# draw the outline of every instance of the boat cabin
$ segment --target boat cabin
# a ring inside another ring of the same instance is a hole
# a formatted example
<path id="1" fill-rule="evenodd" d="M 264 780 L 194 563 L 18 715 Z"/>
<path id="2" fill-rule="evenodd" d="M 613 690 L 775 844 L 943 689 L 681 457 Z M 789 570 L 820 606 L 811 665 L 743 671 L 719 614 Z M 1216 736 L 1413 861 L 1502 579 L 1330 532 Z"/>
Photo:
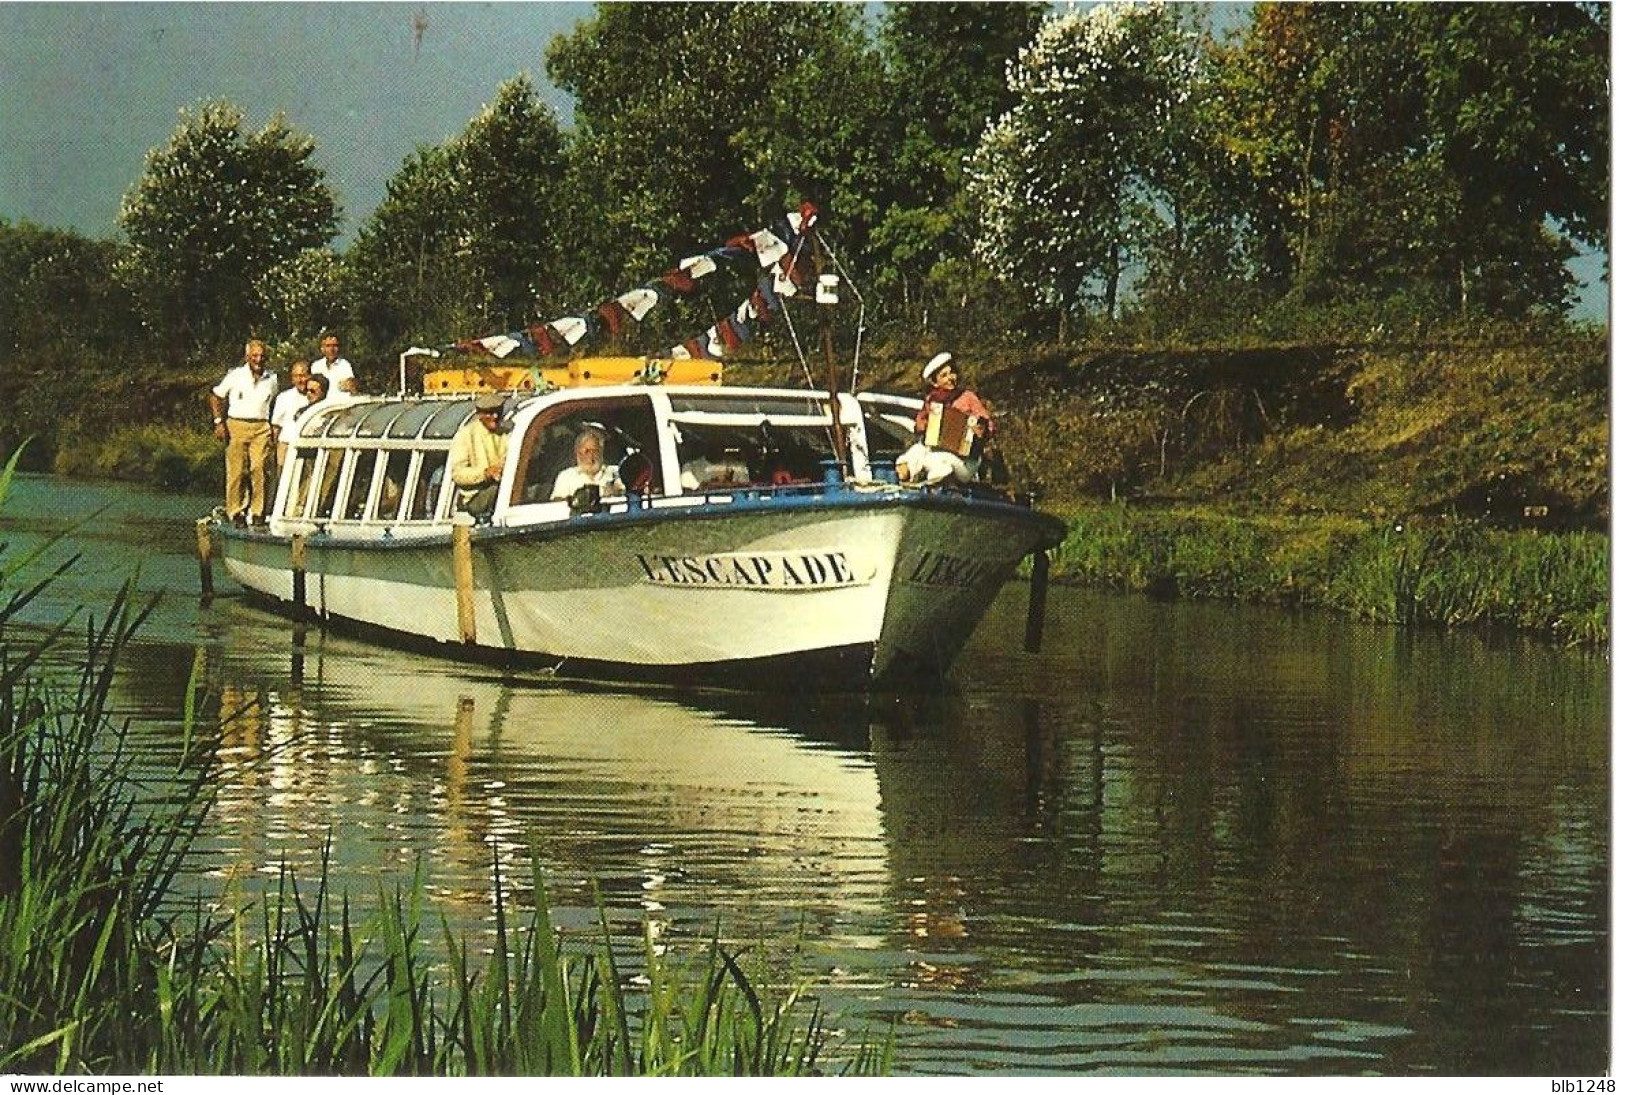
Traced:
<path id="1" fill-rule="evenodd" d="M 827 481 L 894 482 L 894 460 L 909 445 L 919 400 L 871 393 L 840 396 L 841 419 L 850 449 L 848 468 L 835 467 L 828 396 L 808 391 L 700 386 L 620 385 L 511 395 L 503 419 L 512 436 L 491 524 L 510 527 L 566 521 L 573 517 L 569 500 L 552 497 L 558 474 L 574 465 L 575 439 L 588 427 L 604 436 L 604 463 L 619 468 L 625 494 L 602 499 L 606 511 L 729 503 L 743 491 L 754 497 L 823 490 Z M 357 539 L 397 539 L 443 534 L 454 516 L 457 490 L 446 470 L 452 438 L 474 416 L 473 394 L 328 400 L 307 410 L 293 426 L 274 501 L 271 532 L 276 536 L 322 531 Z"/>

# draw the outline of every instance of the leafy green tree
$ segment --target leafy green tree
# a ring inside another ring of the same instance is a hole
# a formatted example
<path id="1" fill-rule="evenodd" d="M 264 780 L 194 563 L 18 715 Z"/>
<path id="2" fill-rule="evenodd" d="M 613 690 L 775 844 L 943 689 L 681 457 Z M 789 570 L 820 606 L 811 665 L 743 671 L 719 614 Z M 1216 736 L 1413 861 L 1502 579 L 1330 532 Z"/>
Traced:
<path id="1" fill-rule="evenodd" d="M 12 225 L 0 218 L 0 356 L 0 361 L 13 361 L 57 348 L 72 348 L 97 356 L 119 357 L 140 334 L 132 297 L 114 275 L 124 249 L 115 242 L 88 239 L 74 232 L 37 226 L 27 222 Z"/>
<path id="2" fill-rule="evenodd" d="M 139 296 L 147 322 L 163 336 L 198 346 L 236 341 L 263 318 L 254 286 L 266 269 L 309 248 L 325 246 L 336 234 L 338 208 L 322 170 L 313 163 L 314 140 L 291 130 L 280 114 L 258 133 L 245 132 L 243 110 L 224 101 L 205 104 L 195 112 L 182 111 L 180 124 L 166 145 L 149 152 L 143 174 L 123 200 L 118 219 L 131 244 L 123 272 Z"/>
<path id="3" fill-rule="evenodd" d="M 289 343 L 314 342 L 323 331 L 339 325 L 346 315 L 341 259 L 331 250 L 312 248 L 263 271 L 255 284 L 256 299 L 268 325 L 265 335 Z"/>
<path id="4" fill-rule="evenodd" d="M 1247 35 L 1221 58 L 1218 100 L 1227 106 L 1224 145 L 1251 183 L 1239 198 L 1251 226 L 1254 258 L 1261 275 L 1307 299 L 1406 296 L 1425 314 L 1477 312 L 1513 316 L 1564 306 L 1573 283 L 1562 269 L 1573 239 L 1600 244 L 1606 206 L 1607 11 L 1593 4 L 1443 4 L 1259 4 Z"/>
<path id="5" fill-rule="evenodd" d="M 468 253 L 459 247 L 462 236 L 451 153 L 443 145 L 419 148 L 387 183 L 385 197 L 364 224 L 344 258 L 344 277 L 353 317 L 365 333 L 372 350 L 382 349 L 404 342 L 446 341 L 477 323 L 477 279 Z"/>
<path id="6" fill-rule="evenodd" d="M 1070 11 L 1048 20 L 1009 74 L 1016 104 L 987 129 L 971 161 L 969 191 L 980 217 L 976 253 L 1004 277 L 1059 311 L 1064 326 L 1067 314 L 1088 301 L 1097 301 L 1108 319 L 1115 317 L 1126 269 L 1147 252 L 1179 194 L 1175 182 L 1195 143 L 1191 96 L 1198 69 L 1196 33 L 1172 7 L 1108 1 L 1086 12 Z"/>
<path id="7" fill-rule="evenodd" d="M 523 74 L 501 85 L 493 101 L 446 145 L 418 149 L 387 184 L 385 198 L 360 230 L 344 264 L 354 312 L 373 349 L 386 350 L 404 341 L 443 342 L 487 329 L 509 329 L 557 305 L 564 266 L 560 240 L 567 235 L 564 144 L 557 120 Z"/>
<path id="8" fill-rule="evenodd" d="M 522 74 L 500 86 L 495 97 L 450 145 L 451 193 L 459 208 L 460 247 L 483 284 L 482 318 L 499 326 L 515 326 L 556 305 L 560 251 L 559 190 L 564 174 L 564 140 L 553 110 L 541 100 L 528 76 Z"/>
<path id="9" fill-rule="evenodd" d="M 578 200 L 569 217 L 578 300 L 628 287 L 694 250 L 763 224 L 803 198 L 820 204 L 854 253 L 862 248 L 875 213 L 872 197 L 887 150 L 875 137 L 886 109 L 882 74 L 867 50 L 859 7 L 827 4 L 677 3 L 599 5 L 595 16 L 548 49 L 548 75 L 576 101 L 569 188 Z"/>
<path id="10" fill-rule="evenodd" d="M 873 238 L 874 277 L 881 290 L 895 289 L 904 305 L 921 304 L 920 290 L 940 262 L 970 258 L 975 221 L 964 200 L 965 164 L 989 122 L 1015 103 L 1004 78 L 1006 66 L 1035 35 L 1048 5 L 1037 3 L 902 2 L 886 5 L 878 39 L 886 66 L 894 127 L 883 136 L 896 153 L 874 201 L 882 210 Z"/>

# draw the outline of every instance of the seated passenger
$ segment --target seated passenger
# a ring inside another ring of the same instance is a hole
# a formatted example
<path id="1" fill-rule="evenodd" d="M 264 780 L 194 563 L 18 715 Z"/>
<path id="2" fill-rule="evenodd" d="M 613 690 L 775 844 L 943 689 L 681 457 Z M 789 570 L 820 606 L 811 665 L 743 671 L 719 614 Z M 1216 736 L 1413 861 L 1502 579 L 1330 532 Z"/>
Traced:
<path id="1" fill-rule="evenodd" d="M 450 474 L 458 488 L 457 499 L 459 508 L 478 517 L 489 515 L 494 509 L 508 448 L 509 436 L 501 421 L 505 398 L 497 393 L 485 393 L 474 400 L 474 415 L 453 435 L 449 455 Z"/>
<path id="2" fill-rule="evenodd" d="M 715 487 L 728 488 L 751 483 L 752 477 L 748 464 L 737 452 L 714 446 L 709 446 L 699 455 L 684 462 L 680 470 L 680 485 L 684 491 L 693 491 Z"/>
<path id="3" fill-rule="evenodd" d="M 990 412 L 973 392 L 959 384 L 959 378 L 950 353 L 942 352 L 933 357 L 922 370 L 922 377 L 930 386 L 921 409 L 915 419 L 915 442 L 896 461 L 899 483 L 933 485 L 952 479 L 959 483 L 967 483 L 975 478 L 980 466 L 982 449 L 995 430 Z M 933 405 L 939 404 L 971 417 L 970 430 L 974 436 L 967 456 L 925 443 Z"/>
<path id="4" fill-rule="evenodd" d="M 624 489 L 616 469 L 603 464 L 604 434 L 596 428 L 587 428 L 577 435 L 574 445 L 575 465 L 560 472 L 555 481 L 551 495 L 552 501 L 567 500 L 587 485 L 597 487 L 602 497 L 622 494 Z"/>

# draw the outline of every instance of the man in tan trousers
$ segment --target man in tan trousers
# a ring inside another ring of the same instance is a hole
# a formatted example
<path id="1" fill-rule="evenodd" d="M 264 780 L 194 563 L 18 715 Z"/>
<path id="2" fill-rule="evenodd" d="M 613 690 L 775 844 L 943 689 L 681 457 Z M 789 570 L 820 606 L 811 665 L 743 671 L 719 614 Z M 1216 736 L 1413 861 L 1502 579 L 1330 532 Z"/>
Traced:
<path id="1" fill-rule="evenodd" d="M 244 363 L 228 371 L 209 394 L 216 438 L 226 442 L 226 512 L 235 525 L 266 525 L 267 495 L 267 462 L 271 441 L 270 411 L 279 387 L 276 375 L 265 368 L 266 346 L 256 338 L 245 345 Z"/>

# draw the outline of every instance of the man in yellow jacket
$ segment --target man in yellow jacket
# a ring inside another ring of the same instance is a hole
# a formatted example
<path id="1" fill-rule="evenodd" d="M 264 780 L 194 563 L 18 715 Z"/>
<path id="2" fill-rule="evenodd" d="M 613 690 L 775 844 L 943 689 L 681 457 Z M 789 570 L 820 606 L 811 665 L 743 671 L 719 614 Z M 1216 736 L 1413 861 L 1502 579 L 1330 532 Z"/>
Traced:
<path id="1" fill-rule="evenodd" d="M 453 437 L 449 455 L 450 473 L 458 489 L 458 507 L 476 516 L 487 516 L 494 510 L 510 437 L 501 424 L 504 396 L 488 392 L 475 398 L 475 416 L 462 426 Z"/>

